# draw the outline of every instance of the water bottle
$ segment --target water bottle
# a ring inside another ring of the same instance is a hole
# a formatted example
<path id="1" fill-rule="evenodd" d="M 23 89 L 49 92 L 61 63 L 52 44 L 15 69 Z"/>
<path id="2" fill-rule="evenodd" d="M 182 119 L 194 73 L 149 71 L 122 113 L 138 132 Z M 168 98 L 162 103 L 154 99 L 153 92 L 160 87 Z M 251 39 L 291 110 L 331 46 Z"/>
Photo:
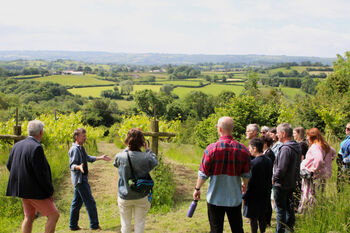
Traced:
<path id="1" fill-rule="evenodd" d="M 191 218 L 193 215 L 197 205 L 198 201 L 199 200 L 193 200 L 191 204 L 187 213 L 187 217 Z"/>

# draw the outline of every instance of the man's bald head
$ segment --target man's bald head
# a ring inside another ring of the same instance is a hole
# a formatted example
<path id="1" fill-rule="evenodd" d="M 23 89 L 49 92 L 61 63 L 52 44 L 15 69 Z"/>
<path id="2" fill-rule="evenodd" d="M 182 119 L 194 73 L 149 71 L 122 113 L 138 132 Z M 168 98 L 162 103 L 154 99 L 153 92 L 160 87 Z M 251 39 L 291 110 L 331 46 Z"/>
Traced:
<path id="1" fill-rule="evenodd" d="M 222 129 L 224 133 L 228 133 L 231 134 L 233 130 L 234 125 L 233 122 L 232 118 L 225 116 L 223 117 L 221 117 L 218 121 L 217 127 L 221 128 Z"/>

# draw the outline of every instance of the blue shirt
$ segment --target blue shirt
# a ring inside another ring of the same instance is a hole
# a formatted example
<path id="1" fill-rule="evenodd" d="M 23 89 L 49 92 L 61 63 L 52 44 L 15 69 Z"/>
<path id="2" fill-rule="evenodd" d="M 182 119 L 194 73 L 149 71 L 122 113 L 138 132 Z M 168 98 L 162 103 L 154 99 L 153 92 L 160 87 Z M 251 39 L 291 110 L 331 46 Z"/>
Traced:
<path id="1" fill-rule="evenodd" d="M 201 179 L 205 180 L 209 178 L 209 184 L 207 194 L 207 203 L 218 206 L 234 207 L 239 206 L 242 202 L 242 195 L 241 188 L 242 190 L 241 181 L 241 177 L 246 178 L 250 178 L 250 173 L 246 173 L 241 176 L 214 175 L 209 177 L 204 174 L 203 172 L 199 171 L 198 174 Z"/>
<path id="2" fill-rule="evenodd" d="M 347 135 L 344 141 L 341 142 L 340 147 L 339 154 L 341 154 L 343 158 L 343 163 L 344 163 L 346 168 L 350 168 L 350 136 L 348 135 Z"/>

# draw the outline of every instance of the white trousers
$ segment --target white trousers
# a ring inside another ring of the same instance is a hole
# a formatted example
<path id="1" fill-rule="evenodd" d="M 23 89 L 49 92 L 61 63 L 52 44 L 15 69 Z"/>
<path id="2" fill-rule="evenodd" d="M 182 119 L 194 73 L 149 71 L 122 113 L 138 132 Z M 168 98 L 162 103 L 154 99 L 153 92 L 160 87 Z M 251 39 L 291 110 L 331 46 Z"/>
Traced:
<path id="1" fill-rule="evenodd" d="M 118 203 L 121 220 L 121 232 L 124 233 L 130 233 L 132 229 L 131 221 L 132 219 L 132 212 L 134 212 L 134 232 L 137 233 L 143 233 L 145 224 L 146 216 L 151 206 L 151 204 L 148 200 L 148 199 L 147 195 L 146 197 L 140 199 L 132 200 L 125 200 L 118 197 Z"/>

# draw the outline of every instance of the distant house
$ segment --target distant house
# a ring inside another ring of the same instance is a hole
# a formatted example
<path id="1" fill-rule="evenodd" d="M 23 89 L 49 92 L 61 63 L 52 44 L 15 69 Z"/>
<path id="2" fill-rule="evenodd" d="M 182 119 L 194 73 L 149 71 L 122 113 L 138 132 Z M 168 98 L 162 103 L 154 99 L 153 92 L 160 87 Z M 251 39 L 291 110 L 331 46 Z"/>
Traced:
<path id="1" fill-rule="evenodd" d="M 80 71 L 79 71 L 65 70 L 67 71 L 62 71 L 62 74 L 65 75 L 84 75 L 84 72 Z"/>

